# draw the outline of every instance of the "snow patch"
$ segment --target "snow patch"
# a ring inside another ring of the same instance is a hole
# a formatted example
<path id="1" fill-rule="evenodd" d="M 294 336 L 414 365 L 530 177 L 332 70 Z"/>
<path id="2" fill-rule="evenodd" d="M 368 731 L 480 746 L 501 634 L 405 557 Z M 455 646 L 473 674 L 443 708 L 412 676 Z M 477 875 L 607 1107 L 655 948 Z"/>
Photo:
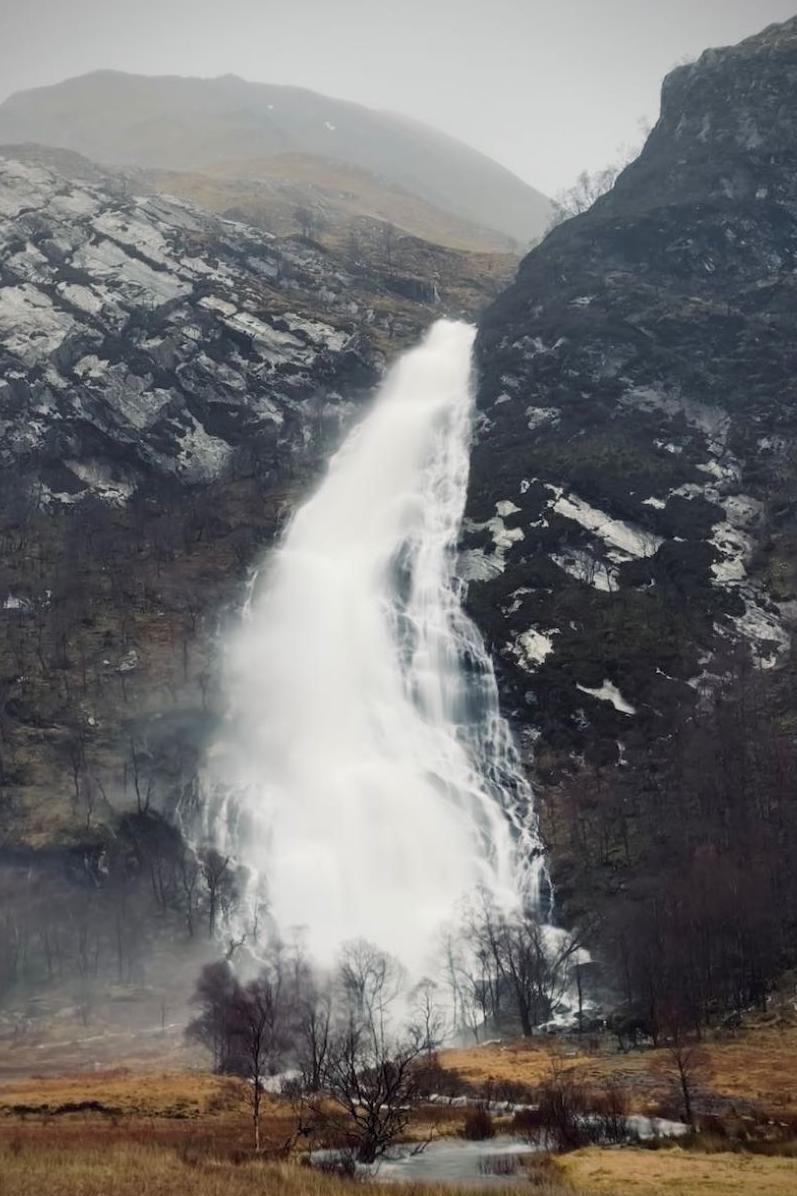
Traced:
<path id="1" fill-rule="evenodd" d="M 561 415 L 561 409 L 554 407 L 528 407 L 525 412 L 527 419 L 527 425 L 529 430 L 533 431 L 540 427 L 547 425 L 554 426 L 559 422 Z"/>
<path id="2" fill-rule="evenodd" d="M 554 629 L 545 633 L 532 628 L 518 635 L 515 642 L 516 653 L 523 667 L 531 671 L 537 668 L 553 651 L 552 635 L 557 633 Z"/>
<path id="3" fill-rule="evenodd" d="M 499 516 L 506 517 L 514 513 L 519 513 L 522 509 L 510 500 L 503 500 L 495 503 L 496 510 Z"/>
<path id="4" fill-rule="evenodd" d="M 585 549 L 570 549 L 553 555 L 551 559 L 566 573 L 579 581 L 583 582 L 602 592 L 615 592 L 618 587 L 617 572 L 608 564 L 598 560 Z"/>
<path id="5" fill-rule="evenodd" d="M 618 712 L 628 715 L 636 715 L 636 709 L 624 699 L 618 688 L 611 681 L 605 680 L 601 686 L 593 689 L 579 684 L 577 688 L 582 692 L 598 700 L 610 702 Z"/>
<path id="6" fill-rule="evenodd" d="M 59 295 L 67 302 L 87 314 L 96 314 L 101 310 L 103 305 L 102 301 L 92 289 L 86 286 L 71 283 L 61 282 L 56 289 Z"/>
<path id="7" fill-rule="evenodd" d="M 613 518 L 572 493 L 566 496 L 554 486 L 546 485 L 557 496 L 552 508 L 560 515 L 577 522 L 584 528 L 627 557 L 640 558 L 653 556 L 663 542 L 661 537 L 642 529 Z"/>
<path id="8" fill-rule="evenodd" d="M 128 481 L 114 478 L 109 467 L 101 463 L 93 461 L 82 462 L 72 461 L 64 461 L 70 471 L 101 497 L 107 501 L 118 504 L 125 502 L 134 492 L 135 486 Z"/>
<path id="9" fill-rule="evenodd" d="M 0 289 L 0 340 L 13 355 L 17 356 L 27 364 L 33 364 L 43 359 L 59 347 L 74 326 L 74 321 L 68 313 L 54 307 L 48 296 L 29 283 L 19 286 Z"/>
<path id="10" fill-rule="evenodd" d="M 209 434 L 201 424 L 192 416 L 193 425 L 181 438 L 178 459 L 180 470 L 187 480 L 195 482 L 212 480 L 221 474 L 233 451 L 232 447 L 226 442 Z"/>

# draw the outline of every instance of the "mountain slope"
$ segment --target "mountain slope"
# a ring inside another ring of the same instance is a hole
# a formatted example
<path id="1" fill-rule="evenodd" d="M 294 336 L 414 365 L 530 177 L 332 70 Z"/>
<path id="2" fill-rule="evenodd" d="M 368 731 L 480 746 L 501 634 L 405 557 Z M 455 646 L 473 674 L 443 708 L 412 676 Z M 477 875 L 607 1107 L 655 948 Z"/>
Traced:
<path id="1" fill-rule="evenodd" d="M 504 168 L 469 147 L 421 123 L 298 88 L 250 83 L 231 75 L 209 80 L 173 77 L 143 77 L 102 70 L 49 87 L 18 93 L 0 105 L 0 142 L 36 142 L 75 150 L 99 162 L 175 170 L 200 170 L 223 163 L 293 153 L 337 160 L 371 173 L 388 188 L 397 187 L 459 217 L 525 242 L 539 235 L 549 219 L 549 201 Z"/>
<path id="2" fill-rule="evenodd" d="M 664 86 L 661 118 L 640 157 L 590 212 L 560 225 L 522 264 L 516 283 L 484 315 L 478 343 L 481 424 L 473 457 L 468 544 L 473 604 L 501 656 L 509 690 L 522 718 L 543 733 L 538 753 L 592 750 L 605 759 L 618 759 L 617 741 L 632 743 L 668 731 L 668 713 L 691 702 L 720 651 L 741 638 L 765 666 L 776 666 L 788 653 L 795 602 L 793 456 L 797 442 L 796 337 L 793 319 L 797 257 L 797 26 L 794 20 L 733 49 L 707 52 L 695 65 L 676 69 Z"/>
<path id="3" fill-rule="evenodd" d="M 371 173 L 331 158 L 293 153 L 206 168 L 203 172 L 154 170 L 141 172 L 143 184 L 159 193 L 180 197 L 218 214 L 231 215 L 281 235 L 306 231 L 324 243 L 356 250 L 361 237 L 381 239 L 386 245 L 398 233 L 414 236 L 434 244 L 471 252 L 517 252 L 515 242 L 503 234 L 480 227 L 397 187 L 388 187 Z"/>
<path id="4" fill-rule="evenodd" d="M 365 245 L 359 262 L 346 261 L 306 238 L 279 237 L 239 222 L 217 218 L 178 200 L 140 193 L 127 176 L 108 172 L 68 152 L 18 148 L 0 164 L 0 850 L 94 839 L 108 812 L 104 801 L 83 810 L 83 796 L 102 791 L 111 803 L 128 804 L 131 742 L 153 768 L 154 804 L 168 809 L 189 779 L 201 729 L 206 725 L 215 627 L 227 600 L 238 600 L 241 579 L 319 471 L 392 354 L 413 341 L 439 312 L 471 310 L 499 285 L 479 255 L 459 254 L 407 238 L 397 239 L 390 266 Z"/>
<path id="5" fill-rule="evenodd" d="M 768 996 L 797 960 L 797 800 L 797 674 L 793 650 L 797 597 L 797 17 L 733 48 L 711 51 L 668 76 L 663 89 L 661 116 L 639 159 L 589 211 L 559 226 L 523 261 L 516 281 L 483 316 L 478 337 L 479 415 L 463 549 L 471 609 L 495 650 L 506 709 L 513 715 L 535 783 L 560 916 L 588 928 L 590 949 L 612 978 L 627 1024 L 655 1037 L 713 1025 L 728 1011 L 767 1006 Z"/>

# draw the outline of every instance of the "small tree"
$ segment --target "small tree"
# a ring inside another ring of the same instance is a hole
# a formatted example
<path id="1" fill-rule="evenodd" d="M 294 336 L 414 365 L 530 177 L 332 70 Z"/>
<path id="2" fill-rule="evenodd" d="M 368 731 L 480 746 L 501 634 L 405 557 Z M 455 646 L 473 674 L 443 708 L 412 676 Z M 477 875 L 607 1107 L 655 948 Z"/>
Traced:
<path id="1" fill-rule="evenodd" d="M 333 1108 L 316 1106 L 316 1113 L 326 1125 L 343 1132 L 354 1148 L 358 1161 L 367 1164 L 374 1163 L 406 1128 L 410 1120 L 413 1106 L 419 1098 L 420 1073 L 417 1065 L 421 1049 L 413 1039 L 390 1042 L 366 1020 L 358 1024 L 353 1022 L 337 1037 L 330 1050 L 326 1066 L 326 1089 L 334 1104 Z"/>
<path id="2" fill-rule="evenodd" d="M 686 1040 L 676 1033 L 671 1043 L 665 1049 L 664 1055 L 658 1065 L 658 1069 L 669 1078 L 679 1097 L 684 1121 L 695 1132 L 697 1127 L 694 1109 L 695 1096 L 700 1083 L 708 1078 L 711 1069 L 710 1056 L 700 1043 Z"/>
<path id="3" fill-rule="evenodd" d="M 427 1044 L 423 1027 L 415 1027 L 397 1035 L 392 1028 L 391 1009 L 403 986 L 403 971 L 395 960 L 365 940 L 356 940 L 345 945 L 340 962 L 337 987 L 342 1025 L 332 1035 L 325 1005 L 316 1006 L 305 1023 L 317 1057 L 323 1045 L 323 1067 L 318 1069 L 322 1090 L 309 1105 L 317 1125 L 347 1139 L 360 1163 L 372 1164 L 405 1129 L 422 1090 L 423 1072 L 419 1062 Z"/>
<path id="4" fill-rule="evenodd" d="M 235 1034 L 230 1011 L 237 991 L 237 982 L 229 962 L 219 961 L 205 965 L 199 976 L 191 1002 L 199 1007 L 199 1014 L 186 1027 L 186 1036 L 206 1048 L 212 1055 L 214 1072 L 221 1074 L 237 1074 L 237 1066 Z"/>
<path id="5" fill-rule="evenodd" d="M 249 1091 L 253 1125 L 255 1152 L 261 1151 L 260 1118 L 262 1101 L 265 1090 L 264 1077 L 275 1064 L 280 1052 L 280 1037 L 279 984 L 265 970 L 258 978 L 236 991 L 230 1012 L 234 1023 L 234 1033 L 250 1087 Z"/>
<path id="6" fill-rule="evenodd" d="M 331 997 L 328 989 L 319 985 L 312 976 L 308 974 L 307 981 L 297 994 L 298 1001 L 297 1014 L 297 1041 L 298 1061 L 302 1079 L 302 1087 L 305 1092 L 318 1093 L 324 1086 L 331 1043 L 332 1029 L 332 1010 Z"/>
<path id="7" fill-rule="evenodd" d="M 416 1034 L 421 1049 L 427 1056 L 430 1061 L 446 1037 L 446 1020 L 444 1011 L 438 1000 L 438 985 L 429 978 L 423 978 L 415 987 L 410 995 L 413 1021 L 412 1032 Z"/>
<path id="8" fill-rule="evenodd" d="M 551 223 L 553 227 L 575 216 L 588 211 L 599 198 L 610 190 L 622 168 L 618 163 L 595 172 L 582 171 L 572 186 L 559 192 L 553 199 L 553 217 Z"/>
<path id="9" fill-rule="evenodd" d="M 300 206 L 295 209 L 294 218 L 304 239 L 310 240 L 319 235 L 323 230 L 326 222 L 319 211 L 306 206 Z"/>
<path id="10" fill-rule="evenodd" d="M 224 856 L 213 848 L 207 848 L 200 853 L 201 868 L 207 892 L 208 934 L 211 939 L 215 933 L 219 907 L 223 900 L 225 889 L 229 887 L 231 880 L 229 865 L 229 856 Z"/>

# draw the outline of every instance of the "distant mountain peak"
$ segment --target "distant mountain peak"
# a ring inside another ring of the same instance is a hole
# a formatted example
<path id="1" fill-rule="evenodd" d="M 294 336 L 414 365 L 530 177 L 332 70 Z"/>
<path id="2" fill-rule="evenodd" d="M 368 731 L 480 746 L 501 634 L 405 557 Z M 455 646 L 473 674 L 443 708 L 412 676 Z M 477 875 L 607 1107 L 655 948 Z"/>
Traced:
<path id="1" fill-rule="evenodd" d="M 103 164 L 174 170 L 203 171 L 224 161 L 266 157 L 287 152 L 329 156 L 334 131 L 334 156 L 465 220 L 525 243 L 538 237 L 549 221 L 550 201 L 505 168 L 478 151 L 422 122 L 293 86 L 249 82 L 232 73 L 209 79 L 175 76 L 142 76 L 100 69 L 55 85 L 17 93 L 0 105 L 0 144 L 30 142 L 73 150 Z"/>

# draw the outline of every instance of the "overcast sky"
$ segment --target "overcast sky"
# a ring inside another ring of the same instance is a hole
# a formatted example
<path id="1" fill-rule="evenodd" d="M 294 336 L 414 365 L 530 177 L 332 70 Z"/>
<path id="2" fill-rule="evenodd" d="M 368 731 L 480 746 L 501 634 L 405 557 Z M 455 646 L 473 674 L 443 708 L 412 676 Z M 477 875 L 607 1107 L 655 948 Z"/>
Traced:
<path id="1" fill-rule="evenodd" d="M 673 65 L 711 45 L 728 44 L 797 13 L 797 0 L 0 0 L 0 98 L 18 89 L 45 84 L 101 67 L 150 74 L 166 73 L 210 76 L 231 72 L 252 80 L 302 85 L 328 94 L 418 117 L 478 147 L 550 195 L 570 183 L 581 169 L 600 167 L 640 139 L 640 122 L 657 117 L 660 80 Z"/>

